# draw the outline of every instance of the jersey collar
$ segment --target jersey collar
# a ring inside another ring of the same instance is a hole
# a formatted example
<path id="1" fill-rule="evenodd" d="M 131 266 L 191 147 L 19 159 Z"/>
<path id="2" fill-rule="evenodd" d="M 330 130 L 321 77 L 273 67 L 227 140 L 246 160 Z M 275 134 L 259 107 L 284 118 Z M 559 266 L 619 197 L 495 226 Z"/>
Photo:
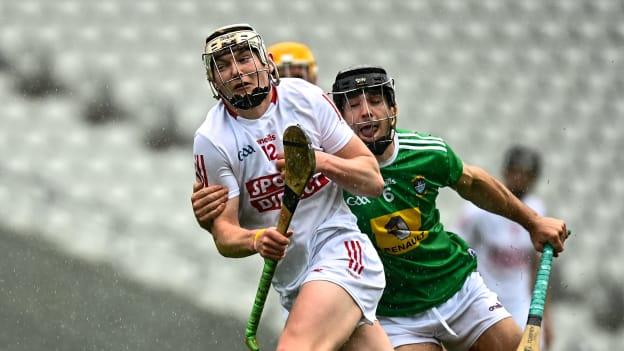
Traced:
<path id="1" fill-rule="evenodd" d="M 382 168 L 392 164 L 396 159 L 399 151 L 399 144 L 398 133 L 395 132 L 393 138 L 393 143 L 394 149 L 392 154 L 391 157 L 384 161 L 379 163 L 380 168 Z"/>

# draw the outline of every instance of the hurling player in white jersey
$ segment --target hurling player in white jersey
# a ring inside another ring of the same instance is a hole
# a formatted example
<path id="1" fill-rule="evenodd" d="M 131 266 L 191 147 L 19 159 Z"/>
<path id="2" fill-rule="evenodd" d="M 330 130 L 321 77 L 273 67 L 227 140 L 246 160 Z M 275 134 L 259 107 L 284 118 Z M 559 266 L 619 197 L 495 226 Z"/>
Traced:
<path id="1" fill-rule="evenodd" d="M 197 179 L 206 186 L 217 183 L 228 188 L 228 197 L 224 211 L 209 224 L 218 251 L 226 257 L 245 257 L 258 253 L 265 258 L 280 260 L 272 283 L 289 315 L 278 343 L 278 350 L 392 350 L 389 340 L 375 317 L 375 310 L 385 285 L 383 266 L 369 239 L 358 230 L 356 220 L 343 201 L 342 188 L 366 196 L 379 196 L 383 188 L 383 181 L 374 156 L 341 118 L 330 99 L 317 87 L 301 79 L 287 78 L 280 81 L 278 72 L 258 33 L 246 23 L 220 27 L 207 37 L 203 57 L 209 82 L 217 102 L 195 134 L 194 149 Z M 284 166 L 282 139 L 284 129 L 296 123 L 306 131 L 316 151 L 316 173 L 308 185 L 291 223 L 290 232 L 283 236 L 276 229 L 284 183 L 280 173 Z"/>
<path id="2" fill-rule="evenodd" d="M 539 260 L 525 229 L 517 224 L 502 217 L 483 210 L 468 202 L 460 218 L 457 229 L 477 252 L 478 268 L 487 286 L 498 295 L 501 302 L 510 313 L 518 325 L 525 326 L 527 320 L 535 274 Z M 532 193 L 541 170 L 541 158 L 538 152 L 525 146 L 515 145 L 508 149 L 504 157 L 502 172 L 504 184 L 512 193 L 540 215 L 546 214 L 542 200 Z M 544 346 L 548 349 L 552 342 L 553 336 L 552 319 L 546 309 L 542 325 Z"/>
<path id="3" fill-rule="evenodd" d="M 267 49 L 277 67 L 280 78 L 301 78 L 313 84 L 317 84 L 318 67 L 314 56 L 310 48 L 303 43 L 291 41 L 285 41 L 272 44 Z M 202 214 L 201 221 L 210 221 L 219 213 L 224 210 L 228 195 L 227 188 L 217 184 L 210 184 L 206 187 L 201 181 L 196 181 L 193 187 L 193 192 L 203 190 L 207 198 L 203 201 L 208 201 Z"/>

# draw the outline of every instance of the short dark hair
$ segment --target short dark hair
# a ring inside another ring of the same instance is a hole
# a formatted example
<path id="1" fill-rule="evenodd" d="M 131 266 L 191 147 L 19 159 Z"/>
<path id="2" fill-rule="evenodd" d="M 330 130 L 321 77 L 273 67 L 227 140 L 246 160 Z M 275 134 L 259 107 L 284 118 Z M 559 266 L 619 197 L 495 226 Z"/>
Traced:
<path id="1" fill-rule="evenodd" d="M 505 154 L 503 165 L 504 170 L 515 168 L 521 169 L 529 173 L 534 177 L 538 177 L 541 172 L 542 164 L 541 155 L 535 150 L 523 145 L 514 145 L 509 148 Z"/>

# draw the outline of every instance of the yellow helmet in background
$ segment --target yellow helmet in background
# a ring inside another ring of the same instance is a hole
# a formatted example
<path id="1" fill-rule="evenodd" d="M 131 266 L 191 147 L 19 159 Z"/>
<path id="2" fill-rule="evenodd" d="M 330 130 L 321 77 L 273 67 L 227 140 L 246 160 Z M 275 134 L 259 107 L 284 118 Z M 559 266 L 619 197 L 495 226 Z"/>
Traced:
<path id="1" fill-rule="evenodd" d="M 304 44 L 296 42 L 281 42 L 270 46 L 267 51 L 272 55 L 273 59 L 277 66 L 280 76 L 285 77 L 295 77 L 304 79 L 316 85 L 317 73 L 317 67 L 315 59 L 310 49 Z"/>

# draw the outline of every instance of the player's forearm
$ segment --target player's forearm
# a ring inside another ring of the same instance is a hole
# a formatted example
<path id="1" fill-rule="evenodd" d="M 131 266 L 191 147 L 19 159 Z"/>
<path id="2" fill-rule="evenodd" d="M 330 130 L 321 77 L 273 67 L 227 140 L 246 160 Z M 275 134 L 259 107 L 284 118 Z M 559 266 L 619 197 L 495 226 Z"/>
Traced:
<path id="1" fill-rule="evenodd" d="M 352 194 L 375 197 L 379 196 L 382 193 L 384 184 L 377 161 L 374 157 L 365 155 L 347 159 L 341 158 L 330 154 L 322 153 L 322 157 L 317 156 L 317 170 L 321 172 L 333 181 Z"/>
<path id="2" fill-rule="evenodd" d="M 257 252 L 253 249 L 254 231 L 228 224 L 218 223 L 216 221 L 212 228 L 212 232 L 216 246 L 220 254 L 226 257 L 239 258 L 249 256 Z"/>
<path id="3" fill-rule="evenodd" d="M 510 192 L 501 182 L 497 180 L 484 170 L 478 167 L 465 165 L 465 170 L 455 188 L 463 198 L 470 201 L 479 207 L 485 210 L 505 217 L 521 225 L 529 231 L 538 214 L 527 206 Z"/>

